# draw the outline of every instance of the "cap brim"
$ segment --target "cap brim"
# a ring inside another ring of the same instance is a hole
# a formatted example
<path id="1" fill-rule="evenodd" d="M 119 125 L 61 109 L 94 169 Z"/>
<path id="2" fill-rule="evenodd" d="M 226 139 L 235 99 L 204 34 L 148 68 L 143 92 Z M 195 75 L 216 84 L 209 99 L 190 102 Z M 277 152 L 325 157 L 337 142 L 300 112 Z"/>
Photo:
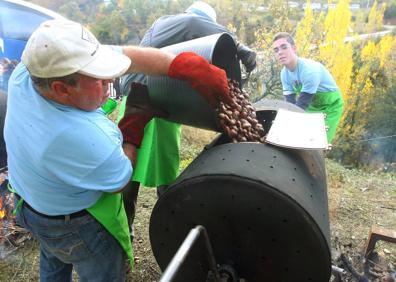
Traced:
<path id="1" fill-rule="evenodd" d="M 107 46 L 100 45 L 98 49 L 96 54 L 95 59 L 78 71 L 79 73 L 92 77 L 100 79 L 112 79 L 120 76 L 124 74 L 129 68 L 131 64 L 131 60 L 123 54 L 114 50 Z"/>

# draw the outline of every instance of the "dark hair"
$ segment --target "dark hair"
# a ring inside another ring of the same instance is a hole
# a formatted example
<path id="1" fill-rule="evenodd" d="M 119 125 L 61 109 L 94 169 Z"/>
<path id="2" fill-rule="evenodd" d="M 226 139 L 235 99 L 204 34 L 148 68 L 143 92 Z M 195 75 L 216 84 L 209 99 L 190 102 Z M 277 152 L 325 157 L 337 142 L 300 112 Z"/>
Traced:
<path id="1" fill-rule="evenodd" d="M 277 40 L 282 39 L 280 38 L 285 38 L 290 44 L 294 46 L 295 44 L 293 37 L 288 33 L 286 32 L 280 32 L 276 34 L 273 38 L 272 43 L 273 43 Z"/>
<path id="2" fill-rule="evenodd" d="M 52 82 L 57 81 L 61 81 L 68 85 L 75 86 L 77 85 L 77 72 L 72 74 L 61 77 L 43 78 L 42 78 L 31 75 L 30 76 L 32 80 L 34 85 L 41 90 L 49 90 L 52 83 Z"/>

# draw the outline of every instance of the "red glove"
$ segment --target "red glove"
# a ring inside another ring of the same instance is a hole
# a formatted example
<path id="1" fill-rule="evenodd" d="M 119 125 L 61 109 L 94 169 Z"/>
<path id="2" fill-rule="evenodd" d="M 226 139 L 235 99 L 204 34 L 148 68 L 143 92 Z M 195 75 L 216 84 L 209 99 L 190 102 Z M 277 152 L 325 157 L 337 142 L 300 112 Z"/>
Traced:
<path id="1" fill-rule="evenodd" d="M 146 113 L 142 112 L 142 113 L 129 114 L 124 116 L 120 121 L 118 125 L 122 133 L 124 143 L 130 143 L 134 145 L 138 148 L 140 147 L 144 134 L 144 129 L 146 125 L 153 117 L 152 113 Z"/>
<path id="2" fill-rule="evenodd" d="M 126 105 L 125 113 L 123 117 L 118 124 L 123 136 L 124 143 L 129 143 L 134 145 L 138 148 L 140 147 L 144 134 L 144 129 L 147 123 L 154 117 L 166 117 L 166 113 L 162 110 L 155 107 L 151 104 L 147 88 L 145 85 L 138 83 L 132 83 L 130 87 L 130 92 L 127 98 Z"/>
<path id="3" fill-rule="evenodd" d="M 188 81 L 193 89 L 197 90 L 208 102 L 213 107 L 217 107 L 219 100 L 229 104 L 233 104 L 232 100 L 230 96 L 227 78 L 225 71 L 213 65 L 209 64 L 206 59 L 192 52 L 183 52 L 176 56 L 169 67 L 168 74 L 169 77 L 178 79 Z"/>

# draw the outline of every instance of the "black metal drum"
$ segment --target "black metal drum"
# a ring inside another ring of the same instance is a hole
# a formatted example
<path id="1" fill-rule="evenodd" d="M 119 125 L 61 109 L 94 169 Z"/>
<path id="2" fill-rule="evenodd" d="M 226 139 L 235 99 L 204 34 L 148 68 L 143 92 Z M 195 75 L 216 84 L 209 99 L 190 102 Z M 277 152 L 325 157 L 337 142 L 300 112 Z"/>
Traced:
<path id="1" fill-rule="evenodd" d="M 330 237 L 325 167 L 323 155 L 320 151 L 309 151 L 286 149 L 258 143 L 227 143 L 228 139 L 223 135 L 215 141 L 197 157 L 155 205 L 150 222 L 150 238 L 153 251 L 159 265 L 163 271 L 192 227 L 203 225 L 208 233 L 217 263 L 221 265 L 232 265 L 239 277 L 251 281 L 267 282 L 272 281 L 304 281 L 325 282 L 329 281 L 331 270 Z M 191 262 L 183 268 L 183 272 L 179 281 L 206 281 L 207 270 L 203 262 Z M 263 110 L 258 110 L 257 117 L 267 117 L 263 124 L 271 123 L 271 113 L 278 109 L 270 102 L 270 106 Z"/>

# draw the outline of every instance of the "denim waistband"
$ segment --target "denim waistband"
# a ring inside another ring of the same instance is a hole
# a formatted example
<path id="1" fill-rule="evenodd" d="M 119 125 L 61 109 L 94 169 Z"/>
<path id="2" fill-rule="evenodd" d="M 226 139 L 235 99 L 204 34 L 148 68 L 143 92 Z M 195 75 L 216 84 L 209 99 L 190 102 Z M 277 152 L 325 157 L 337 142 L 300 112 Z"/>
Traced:
<path id="1" fill-rule="evenodd" d="M 22 205 L 33 212 L 34 213 L 40 216 L 50 219 L 65 220 L 81 217 L 86 215 L 89 214 L 87 210 L 83 210 L 66 215 L 60 215 L 52 216 L 44 214 L 41 213 L 36 210 L 30 206 L 27 202 L 23 200 L 23 204 Z M 22 199 L 21 198 L 18 194 L 15 194 L 15 196 L 18 201 Z"/>

